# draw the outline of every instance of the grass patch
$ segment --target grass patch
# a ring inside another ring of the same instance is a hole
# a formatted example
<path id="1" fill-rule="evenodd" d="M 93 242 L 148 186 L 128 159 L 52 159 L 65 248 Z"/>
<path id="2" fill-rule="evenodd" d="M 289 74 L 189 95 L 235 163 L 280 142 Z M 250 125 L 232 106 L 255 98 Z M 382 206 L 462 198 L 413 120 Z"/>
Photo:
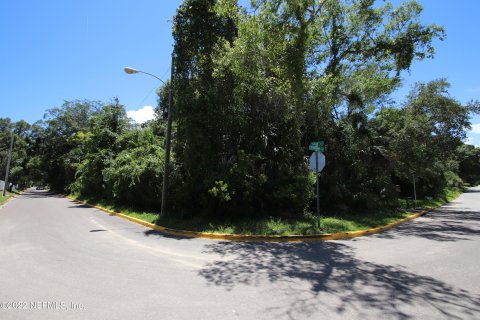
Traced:
<path id="1" fill-rule="evenodd" d="M 143 211 L 127 206 L 115 205 L 103 200 L 79 197 L 78 195 L 71 195 L 76 199 L 85 201 L 98 206 L 168 228 L 201 232 L 227 234 L 262 235 L 307 235 L 356 231 L 379 227 L 407 217 L 413 214 L 412 210 L 407 209 L 413 202 L 405 200 L 400 200 L 400 204 L 403 209 L 386 212 L 360 213 L 353 213 L 338 215 L 326 215 L 321 218 L 321 229 L 318 228 L 316 215 L 307 215 L 298 219 L 285 219 L 270 217 L 255 219 L 213 221 L 198 217 L 187 219 L 171 217 L 160 218 L 158 212 Z M 436 207 L 457 198 L 463 191 L 448 191 L 440 197 L 436 199 L 417 201 L 417 207 L 426 208 Z"/>
<path id="2" fill-rule="evenodd" d="M 438 197 L 434 199 L 419 199 L 416 203 L 416 207 L 423 208 L 434 208 L 444 204 L 451 201 L 455 199 L 463 193 L 463 190 L 453 189 L 451 190 L 446 190 L 443 194 Z M 414 206 L 414 201 L 411 199 L 400 199 L 400 208 L 410 208 Z"/>
<path id="3" fill-rule="evenodd" d="M 0 205 L 2 205 L 10 198 L 19 193 L 17 192 L 9 192 L 7 190 L 5 196 L 3 196 L 3 190 L 0 190 Z"/>
<path id="4" fill-rule="evenodd" d="M 86 197 L 81 196 L 77 194 L 70 194 L 69 197 L 80 201 L 84 201 L 92 205 L 94 205 L 113 211 L 117 212 L 151 223 L 155 223 L 159 215 L 155 212 L 140 210 L 136 208 L 130 206 L 118 205 L 108 201 L 101 199 Z"/>

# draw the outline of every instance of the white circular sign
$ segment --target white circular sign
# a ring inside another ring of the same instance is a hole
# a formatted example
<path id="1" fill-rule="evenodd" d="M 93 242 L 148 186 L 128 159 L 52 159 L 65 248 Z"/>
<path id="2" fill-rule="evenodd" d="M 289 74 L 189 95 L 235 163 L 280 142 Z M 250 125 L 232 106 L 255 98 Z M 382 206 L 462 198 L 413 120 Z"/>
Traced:
<path id="1" fill-rule="evenodd" d="M 321 172 L 325 166 L 326 162 L 326 160 L 325 155 L 321 152 L 318 151 L 313 153 L 312 154 L 309 159 L 309 169 L 314 172 L 317 172 L 316 167 L 316 154 L 318 154 L 318 172 Z"/>

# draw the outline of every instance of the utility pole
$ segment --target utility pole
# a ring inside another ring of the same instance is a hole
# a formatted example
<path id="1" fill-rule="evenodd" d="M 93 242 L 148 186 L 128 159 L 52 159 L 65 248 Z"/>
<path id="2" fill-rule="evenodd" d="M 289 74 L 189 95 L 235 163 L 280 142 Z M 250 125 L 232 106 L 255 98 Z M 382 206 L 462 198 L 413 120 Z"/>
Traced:
<path id="1" fill-rule="evenodd" d="M 8 179 L 10 166 L 12 151 L 13 147 L 14 135 L 12 130 L 11 137 L 10 146 L 8 154 L 7 161 L 6 171 L 4 184 L 2 196 L 5 197 L 6 193 L 6 189 L 8 185 Z"/>
<path id="2" fill-rule="evenodd" d="M 166 207 L 169 177 L 170 157 L 171 142 L 172 120 L 173 91 L 174 79 L 174 53 L 172 53 L 171 71 L 169 91 L 169 102 L 167 118 L 167 130 L 166 134 L 165 155 L 164 166 L 163 179 L 162 192 L 161 211 L 160 216 L 163 217 L 166 215 Z"/>

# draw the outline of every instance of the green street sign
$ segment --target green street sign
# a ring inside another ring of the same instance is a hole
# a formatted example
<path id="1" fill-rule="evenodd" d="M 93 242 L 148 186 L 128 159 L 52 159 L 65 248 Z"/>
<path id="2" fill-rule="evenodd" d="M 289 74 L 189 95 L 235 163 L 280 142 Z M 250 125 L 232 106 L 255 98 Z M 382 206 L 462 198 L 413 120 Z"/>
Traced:
<path id="1" fill-rule="evenodd" d="M 316 142 L 311 142 L 309 146 L 309 150 L 312 151 L 317 151 L 324 152 L 325 150 L 325 148 L 324 141 L 314 141 Z"/>

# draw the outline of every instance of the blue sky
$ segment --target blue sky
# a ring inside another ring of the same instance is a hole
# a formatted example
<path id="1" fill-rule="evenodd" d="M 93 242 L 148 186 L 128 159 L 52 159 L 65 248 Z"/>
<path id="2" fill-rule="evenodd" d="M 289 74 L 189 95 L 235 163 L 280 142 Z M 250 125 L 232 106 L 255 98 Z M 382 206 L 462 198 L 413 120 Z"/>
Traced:
<path id="1" fill-rule="evenodd" d="M 141 74 L 127 75 L 122 71 L 126 65 L 153 73 L 163 79 L 169 77 L 170 57 L 172 49 L 171 20 L 181 0 L 106 0 L 52 1 L 16 0 L 3 2 L 0 6 L 0 37 L 2 44 L 0 55 L 0 117 L 9 117 L 16 121 L 23 119 L 31 123 L 42 118 L 45 110 L 61 105 L 64 100 L 83 99 L 109 101 L 116 96 L 129 110 L 138 110 L 148 105 L 156 105 L 155 89 L 161 84 L 158 80 Z M 450 94 L 463 103 L 473 99 L 480 99 L 480 66 L 478 33 L 480 29 L 480 0 L 441 1 L 435 0 L 419 0 L 425 9 L 422 16 L 425 23 L 435 23 L 446 27 L 447 37 L 445 41 L 435 43 L 437 53 L 435 59 L 414 63 L 410 73 L 403 73 L 405 86 L 393 96 L 400 101 L 414 82 L 421 81 L 425 82 L 444 76 L 452 83 Z M 480 116 L 472 119 L 476 129 L 468 135 L 471 143 L 480 146 Z M 395 0 L 394 5 L 402 2 Z"/>

